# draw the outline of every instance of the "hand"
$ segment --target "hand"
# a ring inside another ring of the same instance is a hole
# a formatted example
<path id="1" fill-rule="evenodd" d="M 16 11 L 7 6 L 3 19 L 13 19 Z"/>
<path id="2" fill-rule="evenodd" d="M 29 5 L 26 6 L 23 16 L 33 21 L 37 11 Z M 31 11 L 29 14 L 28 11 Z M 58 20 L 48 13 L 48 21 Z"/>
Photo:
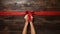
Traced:
<path id="1" fill-rule="evenodd" d="M 33 20 L 33 16 L 31 16 L 31 18 L 30 22 L 34 21 Z"/>
<path id="2" fill-rule="evenodd" d="M 26 22 L 28 22 L 28 15 L 29 14 L 25 15 L 24 19 L 25 19 Z"/>
<path id="3" fill-rule="evenodd" d="M 24 19 L 25 19 L 27 23 L 28 21 L 31 22 L 33 21 L 33 17 L 32 15 L 30 21 L 28 15 L 29 14 L 25 15 Z"/>

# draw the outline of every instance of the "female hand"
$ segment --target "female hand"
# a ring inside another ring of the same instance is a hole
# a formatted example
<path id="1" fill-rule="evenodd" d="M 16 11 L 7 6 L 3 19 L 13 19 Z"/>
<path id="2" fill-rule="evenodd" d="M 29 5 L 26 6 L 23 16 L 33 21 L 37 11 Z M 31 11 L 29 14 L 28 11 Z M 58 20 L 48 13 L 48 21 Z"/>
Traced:
<path id="1" fill-rule="evenodd" d="M 29 14 L 25 15 L 24 19 L 25 19 L 26 22 L 28 22 L 28 15 Z"/>

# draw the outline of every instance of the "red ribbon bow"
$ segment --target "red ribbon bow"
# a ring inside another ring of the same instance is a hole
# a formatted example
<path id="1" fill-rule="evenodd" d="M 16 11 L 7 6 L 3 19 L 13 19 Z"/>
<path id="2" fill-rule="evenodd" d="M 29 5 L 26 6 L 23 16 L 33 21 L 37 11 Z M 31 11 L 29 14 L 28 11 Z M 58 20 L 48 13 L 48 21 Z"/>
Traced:
<path id="1" fill-rule="evenodd" d="M 32 17 L 33 13 L 34 12 L 26 11 L 26 14 L 28 14 L 28 21 L 31 21 L 33 16 Z"/>

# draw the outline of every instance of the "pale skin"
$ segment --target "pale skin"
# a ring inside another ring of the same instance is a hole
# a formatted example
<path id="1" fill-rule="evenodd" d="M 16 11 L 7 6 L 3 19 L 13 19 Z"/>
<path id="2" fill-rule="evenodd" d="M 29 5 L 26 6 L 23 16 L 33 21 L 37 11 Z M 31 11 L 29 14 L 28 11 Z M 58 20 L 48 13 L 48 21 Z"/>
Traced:
<path id="1" fill-rule="evenodd" d="M 32 19 L 33 21 L 33 17 L 31 16 L 32 21 L 31 19 L 31 21 L 28 21 L 28 15 L 29 14 L 25 15 L 24 20 L 25 18 L 25 23 L 22 34 L 27 34 L 27 30 L 28 22 L 30 23 L 31 30 L 31 34 L 36 34 L 35 31 L 33 24 Z"/>

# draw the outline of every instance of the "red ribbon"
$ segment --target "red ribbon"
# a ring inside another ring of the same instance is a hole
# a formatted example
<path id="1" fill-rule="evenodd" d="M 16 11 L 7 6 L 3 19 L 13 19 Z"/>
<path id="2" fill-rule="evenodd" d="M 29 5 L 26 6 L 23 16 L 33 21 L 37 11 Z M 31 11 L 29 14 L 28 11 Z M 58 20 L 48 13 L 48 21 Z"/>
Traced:
<path id="1" fill-rule="evenodd" d="M 32 12 L 27 11 L 25 12 L 21 12 L 15 11 L 17 12 L 11 11 L 12 12 L 7 11 L 9 12 L 0 12 L 0 16 L 16 16 L 16 15 L 20 16 L 24 15 L 28 13 L 30 14 L 31 13 L 31 16 L 33 14 L 34 15 L 45 16 L 58 16 L 56 15 L 60 16 L 60 11 L 40 11 Z"/>
<path id="2" fill-rule="evenodd" d="M 12 11 L 10 12 L 0 12 L 0 16 L 15 16 L 16 15 L 21 16 L 27 14 L 28 14 L 28 20 L 30 21 L 31 20 L 31 16 L 34 15 L 45 16 L 58 16 L 56 15 L 60 16 L 60 10 L 59 12 L 55 11 L 40 11 L 32 12 L 28 11 L 22 12 L 16 12 L 18 11 L 14 12 Z"/>

